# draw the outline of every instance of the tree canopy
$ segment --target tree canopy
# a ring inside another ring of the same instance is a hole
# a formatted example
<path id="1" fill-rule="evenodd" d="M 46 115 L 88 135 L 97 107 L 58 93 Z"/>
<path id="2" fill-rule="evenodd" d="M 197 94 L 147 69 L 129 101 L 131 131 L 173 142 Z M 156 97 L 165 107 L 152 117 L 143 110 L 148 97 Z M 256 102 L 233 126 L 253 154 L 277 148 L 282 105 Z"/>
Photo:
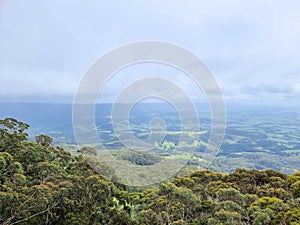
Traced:
<path id="1" fill-rule="evenodd" d="M 79 155 L 75 156 L 63 149 L 52 145 L 52 138 L 44 134 L 37 136 L 35 141 L 30 141 L 26 132 L 29 125 L 12 118 L 8 118 L 0 121 L 0 223 L 6 225 L 21 224 L 100 224 L 139 225 L 188 224 L 239 225 L 243 224 L 256 225 L 262 224 L 267 225 L 288 224 L 293 225 L 300 224 L 300 173 L 296 172 L 289 176 L 277 171 L 269 170 L 255 170 L 239 169 L 228 175 L 206 170 L 197 171 L 191 174 L 171 179 L 154 187 L 137 191 L 113 181 L 108 180 L 90 168 L 83 156 Z M 78 150 L 79 154 L 87 151 L 92 158 L 96 153 L 93 149 L 87 147 Z M 157 160 L 148 156 L 146 160 Z M 103 165 L 107 171 L 107 165 Z"/>

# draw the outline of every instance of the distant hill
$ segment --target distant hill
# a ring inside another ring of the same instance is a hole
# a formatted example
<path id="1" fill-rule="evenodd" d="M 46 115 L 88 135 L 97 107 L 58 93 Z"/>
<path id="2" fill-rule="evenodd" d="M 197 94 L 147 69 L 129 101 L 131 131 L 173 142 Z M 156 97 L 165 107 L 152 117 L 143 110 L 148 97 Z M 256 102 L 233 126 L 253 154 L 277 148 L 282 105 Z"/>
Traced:
<path id="1" fill-rule="evenodd" d="M 240 167 L 259 169 L 265 169 L 270 168 L 281 171 L 288 174 L 300 170 L 300 116 L 299 109 L 295 108 L 284 108 L 247 106 L 235 104 L 231 105 L 227 105 L 227 120 L 226 131 L 221 149 L 210 169 L 223 172 L 231 172 Z M 76 149 L 72 123 L 72 104 L 11 103 L 0 103 L 0 118 L 12 117 L 30 124 L 29 135 L 30 140 L 40 133 L 47 134 L 53 138 L 54 144 L 75 151 Z M 157 147 L 161 155 L 168 156 L 178 142 L 180 127 L 180 123 L 179 116 L 171 105 L 159 103 L 141 103 L 134 106 L 130 115 L 130 127 L 124 128 L 122 132 L 131 132 L 137 137 L 145 141 L 150 136 L 149 124 L 152 118 L 159 117 L 165 121 L 168 132 L 163 143 Z M 112 126 L 111 115 L 113 104 L 99 104 L 95 106 L 96 123 L 98 134 L 106 147 L 112 149 L 122 148 L 122 145 L 116 136 Z M 201 152 L 205 150 L 205 144 L 208 140 L 211 126 L 211 116 L 206 104 L 198 104 L 200 127 L 201 134 L 200 139 L 196 141 L 197 148 L 196 151 Z M 189 163 L 194 166 L 201 166 L 199 163 L 202 159 L 196 158 Z"/>

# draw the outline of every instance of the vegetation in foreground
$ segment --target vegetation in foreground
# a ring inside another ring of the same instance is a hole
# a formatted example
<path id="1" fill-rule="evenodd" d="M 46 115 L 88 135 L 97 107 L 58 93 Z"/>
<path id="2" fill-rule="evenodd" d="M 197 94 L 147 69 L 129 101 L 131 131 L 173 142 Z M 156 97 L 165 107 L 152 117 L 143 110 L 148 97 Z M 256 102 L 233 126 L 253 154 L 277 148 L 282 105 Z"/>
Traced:
<path id="1" fill-rule="evenodd" d="M 300 224 L 300 171 L 288 176 L 280 172 L 269 170 L 262 171 L 241 169 L 229 174 L 224 174 L 208 171 L 198 171 L 186 176 L 175 178 L 169 182 L 161 183 L 157 188 L 149 189 L 138 192 L 129 191 L 127 187 L 107 180 L 92 170 L 82 156 L 73 156 L 61 148 L 51 146 L 52 139 L 45 135 L 38 135 L 35 142 L 29 141 L 26 129 L 30 126 L 12 118 L 0 120 L 0 223 L 8 225 L 17 224 L 112 224 L 194 224 L 233 225 L 248 224 L 255 225 L 288 224 L 293 225 Z"/>

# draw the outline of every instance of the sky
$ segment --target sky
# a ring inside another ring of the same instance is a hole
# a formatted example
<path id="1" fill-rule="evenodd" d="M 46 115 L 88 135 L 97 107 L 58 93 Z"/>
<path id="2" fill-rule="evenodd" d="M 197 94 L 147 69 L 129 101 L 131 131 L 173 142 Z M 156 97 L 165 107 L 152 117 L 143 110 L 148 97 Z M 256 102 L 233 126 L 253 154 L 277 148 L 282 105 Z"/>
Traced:
<path id="1" fill-rule="evenodd" d="M 259 0 L 246 1 L 236 0 L 213 0 L 209 1 L 191 0 L 112 1 L 92 0 L 86 1 L 80 0 L 48 1 L 28 0 L 24 1 L 12 0 L 0 0 L 0 102 L 72 102 L 77 89 L 88 68 L 98 59 L 116 47 L 137 41 L 154 40 L 169 42 L 184 47 L 198 56 L 211 70 L 227 102 L 283 104 L 289 105 L 300 104 L 300 1 L 296 0 L 279 1 Z M 109 82 L 104 90 L 103 101 L 110 101 L 119 89 L 129 82 L 146 74 L 156 73 L 178 82 L 194 98 L 200 96 L 199 91 L 184 74 L 169 68 L 148 65 L 138 66 L 120 72 Z"/>

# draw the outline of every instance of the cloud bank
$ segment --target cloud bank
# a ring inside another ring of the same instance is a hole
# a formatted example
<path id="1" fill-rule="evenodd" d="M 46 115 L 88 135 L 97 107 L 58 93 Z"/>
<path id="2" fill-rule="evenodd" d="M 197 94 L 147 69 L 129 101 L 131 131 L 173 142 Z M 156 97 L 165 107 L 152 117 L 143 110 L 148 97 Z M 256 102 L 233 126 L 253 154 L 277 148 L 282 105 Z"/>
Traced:
<path id="1" fill-rule="evenodd" d="M 243 101 L 264 99 L 300 102 L 300 65 L 300 25 L 300 2 L 295 0 L 284 1 L 240 1 L 236 0 L 222 1 L 209 1 L 183 0 L 117 2 L 111 1 L 61 1 L 55 0 L 42 2 L 35 0 L 22 1 L 12 0 L 2 0 L 0 4 L 0 101 L 67 101 L 71 102 L 81 79 L 89 66 L 98 58 L 115 47 L 135 41 L 150 40 L 160 40 L 178 44 L 190 50 L 200 57 L 212 70 L 225 96 L 228 101 Z M 166 76 L 178 82 L 188 89 L 193 89 L 182 74 L 169 72 Z M 125 78 L 119 78 L 118 83 L 125 84 L 133 78 L 129 72 Z M 107 99 L 114 95 L 118 90 L 107 89 L 105 95 Z M 147 69 L 137 69 L 136 73 L 142 74 L 147 73 Z M 196 99 L 198 90 L 191 90 Z M 116 87 L 121 85 L 111 83 L 109 87 Z"/>

